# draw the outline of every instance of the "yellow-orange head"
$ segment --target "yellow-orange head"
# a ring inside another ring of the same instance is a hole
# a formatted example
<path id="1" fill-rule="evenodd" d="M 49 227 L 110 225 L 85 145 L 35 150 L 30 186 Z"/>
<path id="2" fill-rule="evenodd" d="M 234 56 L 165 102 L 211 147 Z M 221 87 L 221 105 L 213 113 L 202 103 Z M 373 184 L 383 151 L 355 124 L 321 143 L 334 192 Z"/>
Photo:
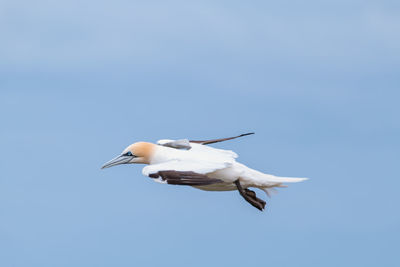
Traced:
<path id="1" fill-rule="evenodd" d="M 119 156 L 111 160 L 103 165 L 102 168 L 106 168 L 111 167 L 116 165 L 125 164 L 136 163 L 149 164 L 153 155 L 156 145 L 151 143 L 145 142 L 138 142 L 128 146 Z"/>

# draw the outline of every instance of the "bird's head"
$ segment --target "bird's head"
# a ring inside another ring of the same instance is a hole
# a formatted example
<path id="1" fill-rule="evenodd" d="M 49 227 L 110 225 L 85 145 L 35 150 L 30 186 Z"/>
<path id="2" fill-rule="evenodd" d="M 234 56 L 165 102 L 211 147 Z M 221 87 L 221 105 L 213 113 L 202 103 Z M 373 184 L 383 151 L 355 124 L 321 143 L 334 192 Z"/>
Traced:
<path id="1" fill-rule="evenodd" d="M 102 167 L 102 169 L 122 164 L 129 164 L 136 163 L 149 164 L 154 151 L 156 146 L 155 144 L 144 142 L 138 142 L 129 146 L 125 149 L 123 151 L 120 155 L 104 164 Z"/>

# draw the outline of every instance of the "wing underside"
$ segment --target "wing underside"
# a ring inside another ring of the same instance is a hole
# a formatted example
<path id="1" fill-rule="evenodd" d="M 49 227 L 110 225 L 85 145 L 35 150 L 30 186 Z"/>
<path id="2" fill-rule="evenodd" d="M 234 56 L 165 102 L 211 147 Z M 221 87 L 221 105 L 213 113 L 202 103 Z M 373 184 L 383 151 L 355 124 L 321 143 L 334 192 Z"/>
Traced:
<path id="1" fill-rule="evenodd" d="M 169 184 L 180 185 L 198 186 L 207 185 L 218 183 L 221 183 L 222 181 L 218 179 L 210 178 L 203 174 L 196 173 L 191 171 L 180 171 L 170 170 L 166 170 L 164 171 L 159 171 L 156 173 L 149 174 L 149 177 L 154 178 L 160 178 L 161 176 L 161 180 Z"/>

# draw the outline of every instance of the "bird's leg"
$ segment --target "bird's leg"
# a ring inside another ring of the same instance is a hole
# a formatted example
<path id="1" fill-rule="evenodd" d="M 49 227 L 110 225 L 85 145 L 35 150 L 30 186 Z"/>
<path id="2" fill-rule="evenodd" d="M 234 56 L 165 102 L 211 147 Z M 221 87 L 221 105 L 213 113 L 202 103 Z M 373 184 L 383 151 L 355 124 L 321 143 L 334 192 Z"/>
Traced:
<path id="1" fill-rule="evenodd" d="M 246 194 L 250 197 L 254 199 L 254 200 L 258 202 L 262 205 L 263 209 L 265 208 L 266 203 L 265 201 L 261 199 L 256 197 L 256 193 L 254 191 L 247 189 L 245 189 Z"/>
<path id="2" fill-rule="evenodd" d="M 253 206 L 261 211 L 264 209 L 266 202 L 256 197 L 256 195 L 254 191 L 247 189 L 243 189 L 243 187 L 241 185 L 239 180 L 236 180 L 235 183 L 240 194 L 243 198 Z"/>

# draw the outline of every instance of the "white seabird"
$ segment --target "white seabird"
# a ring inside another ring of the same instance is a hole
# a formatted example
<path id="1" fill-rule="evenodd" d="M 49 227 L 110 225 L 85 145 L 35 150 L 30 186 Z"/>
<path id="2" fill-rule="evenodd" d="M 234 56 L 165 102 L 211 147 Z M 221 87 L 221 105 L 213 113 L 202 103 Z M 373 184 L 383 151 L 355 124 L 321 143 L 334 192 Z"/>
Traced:
<path id="1" fill-rule="evenodd" d="M 217 149 L 206 145 L 249 135 L 254 133 L 248 133 L 233 137 L 218 139 L 199 141 L 190 141 L 186 139 L 176 140 L 159 140 L 156 144 L 145 142 L 138 142 L 129 146 L 118 156 L 103 165 L 102 169 L 121 164 L 127 164 L 136 163 L 149 164 L 142 171 L 143 175 L 147 176 L 160 183 L 179 185 L 188 185 L 202 190 L 213 191 L 221 191 L 238 190 L 242 197 L 252 205 L 260 210 L 264 210 L 266 202 L 264 200 L 257 198 L 255 192 L 247 188 L 251 187 L 258 188 L 266 192 L 268 197 L 275 187 L 286 187 L 283 183 L 292 183 L 307 180 L 307 178 L 281 177 L 263 173 L 250 168 L 240 163 L 235 160 L 238 156 L 235 152 L 228 150 Z"/>

